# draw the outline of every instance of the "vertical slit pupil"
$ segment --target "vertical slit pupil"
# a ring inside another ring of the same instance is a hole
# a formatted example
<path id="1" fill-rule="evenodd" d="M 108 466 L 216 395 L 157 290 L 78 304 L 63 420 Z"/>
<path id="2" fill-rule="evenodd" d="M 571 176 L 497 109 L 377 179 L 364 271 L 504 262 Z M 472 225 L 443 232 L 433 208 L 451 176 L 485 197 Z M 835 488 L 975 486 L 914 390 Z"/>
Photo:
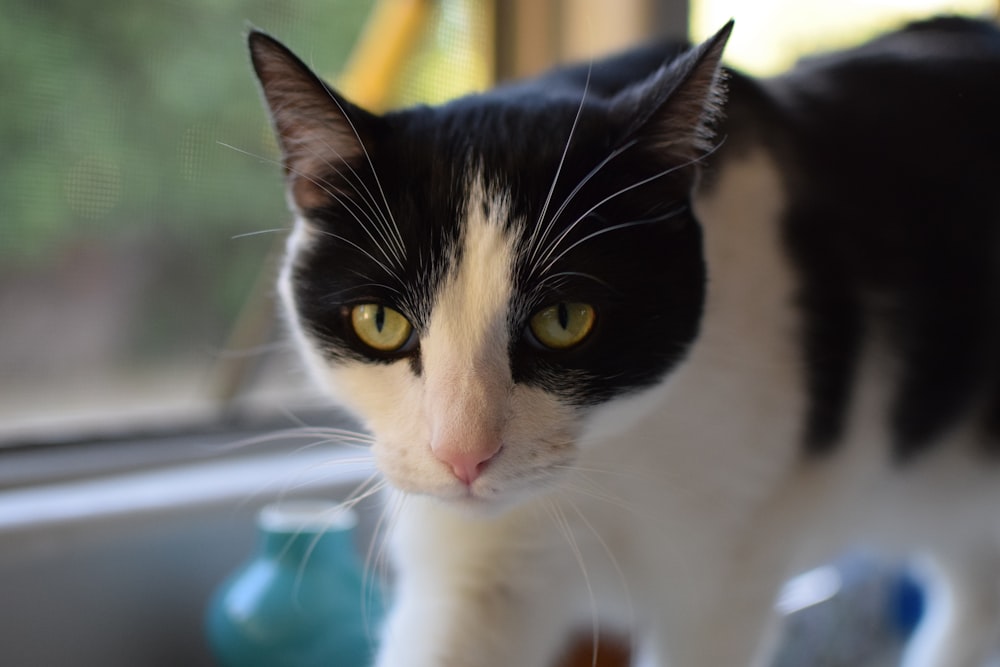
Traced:
<path id="1" fill-rule="evenodd" d="M 565 303 L 559 303 L 557 307 L 557 311 L 558 321 L 560 325 L 564 330 L 568 328 L 568 322 L 569 316 L 568 309 Z"/>
<path id="2" fill-rule="evenodd" d="M 385 321 L 385 310 L 383 306 L 379 305 L 377 308 L 375 316 L 375 322 L 376 330 L 380 333 L 382 332 L 384 327 Z"/>

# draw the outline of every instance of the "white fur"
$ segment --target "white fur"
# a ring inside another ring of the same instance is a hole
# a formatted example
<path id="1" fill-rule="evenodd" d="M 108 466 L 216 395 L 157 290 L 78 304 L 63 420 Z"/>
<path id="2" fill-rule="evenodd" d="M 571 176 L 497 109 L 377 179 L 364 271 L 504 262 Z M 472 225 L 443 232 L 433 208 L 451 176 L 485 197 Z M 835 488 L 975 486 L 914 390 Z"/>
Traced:
<path id="1" fill-rule="evenodd" d="M 482 198 L 488 196 L 478 183 L 471 190 L 460 257 L 435 298 L 428 329 L 420 339 L 423 374 L 417 378 L 404 360 L 387 366 L 348 361 L 330 366 L 323 361 L 295 316 L 291 265 L 285 267 L 280 290 L 297 337 L 307 350 L 307 358 L 322 382 L 340 402 L 357 414 L 379 438 L 373 448 L 378 465 L 397 489 L 409 492 L 432 495 L 474 507 L 508 504 L 533 491 L 539 479 L 553 475 L 553 467 L 571 462 L 571 445 L 579 429 L 574 413 L 544 391 L 512 383 L 507 356 L 506 318 L 510 307 L 513 240 L 501 224 L 508 210 L 502 197 L 495 197 L 490 208 L 497 216 L 489 221 L 482 216 Z M 454 476 L 450 465 L 440 459 L 440 448 L 486 448 L 492 440 L 503 446 L 490 461 L 488 473 L 467 487 Z M 301 221 L 290 241 L 289 257 L 309 241 L 308 224 Z"/>
<path id="2" fill-rule="evenodd" d="M 376 434 L 378 464 L 404 496 L 391 541 L 399 582 L 378 661 L 378 667 L 541 667 L 551 664 L 570 627 L 628 631 L 647 664 L 675 667 L 763 667 L 775 631 L 771 610 L 778 587 L 789 576 L 857 542 L 926 553 L 942 601 L 905 658 L 905 667 L 977 667 L 996 631 L 997 591 L 981 583 L 996 572 L 990 553 L 1000 514 L 1000 484 L 957 444 L 942 447 L 901 473 L 890 465 L 884 406 L 892 368 L 878 344 L 866 351 L 863 394 L 855 400 L 843 449 L 828 460 L 804 462 L 800 445 L 804 394 L 791 270 L 781 250 L 778 225 L 783 184 L 765 152 L 758 152 L 726 167 L 716 188 L 695 203 L 705 229 L 710 278 L 703 330 L 689 357 L 663 386 L 595 409 L 582 424 L 577 415 L 543 392 L 511 383 L 503 323 L 509 306 L 512 242 L 498 222 L 505 213 L 502 196 L 494 202 L 498 220 L 481 219 L 479 201 L 470 202 L 462 263 L 446 281 L 421 344 L 425 379 L 416 378 L 404 362 L 389 366 L 349 365 L 323 371 L 326 380 Z M 463 486 L 433 451 L 435 433 L 458 439 L 468 419 L 476 432 L 499 438 L 503 446 L 471 488 Z M 953 433 L 956 442 L 971 440 L 969 433 Z"/>
<path id="3" fill-rule="evenodd" d="M 436 298 L 428 332 L 421 341 L 422 362 L 424 370 L 423 410 L 429 422 L 431 449 L 437 457 L 445 461 L 465 455 L 484 460 L 493 456 L 502 444 L 507 417 L 506 401 L 513 388 L 507 355 L 508 339 L 506 322 L 511 296 L 511 274 L 513 263 L 513 241 L 498 222 L 483 219 L 480 202 L 483 194 L 478 188 L 471 199 L 462 246 L 462 260 L 446 281 Z M 499 213 L 505 217 L 505 207 L 499 206 Z"/>

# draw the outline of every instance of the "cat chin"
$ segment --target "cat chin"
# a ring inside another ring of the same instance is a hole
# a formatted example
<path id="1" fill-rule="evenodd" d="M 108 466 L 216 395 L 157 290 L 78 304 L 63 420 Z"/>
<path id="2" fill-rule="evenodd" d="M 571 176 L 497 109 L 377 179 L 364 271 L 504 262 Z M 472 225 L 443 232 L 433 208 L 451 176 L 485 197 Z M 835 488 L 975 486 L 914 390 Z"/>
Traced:
<path id="1" fill-rule="evenodd" d="M 524 500 L 513 496 L 482 497 L 470 493 L 470 494 L 452 498 L 443 498 L 436 496 L 431 496 L 439 506 L 449 511 L 473 518 L 488 518 L 500 516 L 513 509 L 523 504 Z"/>
<path id="2" fill-rule="evenodd" d="M 493 518 L 501 516 L 524 506 L 551 490 L 547 484 L 542 487 L 529 489 L 525 488 L 486 494 L 468 490 L 464 493 L 453 496 L 428 495 L 442 508 L 464 516 L 475 518 Z"/>
<path id="3" fill-rule="evenodd" d="M 524 491 L 501 491 L 492 487 L 475 489 L 458 483 L 432 489 L 413 485 L 404 480 L 394 480 L 392 476 L 383 472 L 393 489 L 407 496 L 417 496 L 431 500 L 435 506 L 461 514 L 476 517 L 498 516 L 509 510 L 522 504 L 531 494 Z"/>

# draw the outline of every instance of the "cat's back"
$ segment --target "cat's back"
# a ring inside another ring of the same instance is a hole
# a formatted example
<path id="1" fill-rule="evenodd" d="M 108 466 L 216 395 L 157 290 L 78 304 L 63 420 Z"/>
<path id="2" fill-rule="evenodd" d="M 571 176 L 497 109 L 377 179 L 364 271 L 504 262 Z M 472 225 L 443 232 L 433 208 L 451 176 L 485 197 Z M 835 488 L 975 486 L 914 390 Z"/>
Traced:
<path id="1" fill-rule="evenodd" d="M 838 449 L 858 399 L 863 360 L 874 344 L 889 352 L 889 428 L 895 456 L 904 460 L 948 439 L 944 437 L 962 423 L 974 423 L 993 452 L 1000 450 L 1000 138 L 1000 30 L 994 24 L 962 18 L 940 18 L 913 24 L 850 50 L 808 58 L 784 75 L 760 81 L 734 73 L 731 83 L 729 117 L 721 133 L 734 149 L 723 148 L 716 165 L 720 171 L 730 156 L 743 154 L 748 146 L 764 146 L 779 166 L 785 187 L 779 241 L 798 281 L 794 302 L 801 315 L 800 354 L 804 361 L 809 404 L 806 432 L 807 449 L 821 453 Z"/>
<path id="2" fill-rule="evenodd" d="M 1000 28 L 992 24 L 962 18 L 942 18 L 913 24 L 850 50 L 806 58 L 788 73 L 762 83 L 774 103 L 790 142 L 804 142 L 797 158 L 808 161 L 809 155 L 831 157 L 830 153 L 844 152 L 866 159 L 852 166 L 856 169 L 909 155 L 921 155 L 923 166 L 939 172 L 939 158 L 968 159 L 982 155 L 995 159 L 1000 142 L 1000 132 L 990 130 L 1000 109 Z M 849 175 L 853 169 L 843 168 L 839 171 Z"/>

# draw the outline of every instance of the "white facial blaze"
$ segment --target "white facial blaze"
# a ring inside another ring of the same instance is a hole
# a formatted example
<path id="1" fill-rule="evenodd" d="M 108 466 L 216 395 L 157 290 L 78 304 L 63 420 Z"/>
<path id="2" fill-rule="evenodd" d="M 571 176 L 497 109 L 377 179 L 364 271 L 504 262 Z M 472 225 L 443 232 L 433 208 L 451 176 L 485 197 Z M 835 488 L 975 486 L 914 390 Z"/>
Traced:
<path id="1" fill-rule="evenodd" d="M 507 211 L 503 201 L 491 201 L 491 220 L 483 214 L 483 188 L 477 184 L 471 189 L 459 263 L 445 281 L 435 300 L 427 333 L 422 342 L 422 363 L 425 380 L 424 410 L 430 427 L 432 448 L 464 451 L 471 454 L 479 453 L 485 458 L 500 446 L 512 383 L 509 358 L 508 314 L 513 287 L 514 239 L 503 229 Z"/>
<path id="2" fill-rule="evenodd" d="M 563 466 L 573 458 L 578 419 L 556 396 L 538 387 L 513 383 L 510 357 L 511 339 L 510 317 L 517 239 L 522 230 L 510 229 L 509 206 L 501 195 L 489 198 L 489 218 L 484 212 L 485 190 L 479 183 L 470 188 L 462 235 L 451 267 L 435 295 L 427 327 L 419 340 L 420 372 L 416 374 L 408 358 L 387 364 L 348 359 L 325 361 L 321 342 L 310 337 L 296 316 L 290 262 L 284 269 L 282 291 L 296 336 L 305 349 L 307 361 L 336 399 L 362 420 L 376 438 L 372 449 L 379 467 L 394 486 L 405 491 L 451 499 L 466 499 L 470 489 L 478 498 L 507 502 L 547 487 L 554 467 Z M 311 240 L 303 227 L 291 242 L 290 255 L 308 246 Z M 470 486 L 459 471 L 479 470 L 476 462 L 489 462 Z"/>

